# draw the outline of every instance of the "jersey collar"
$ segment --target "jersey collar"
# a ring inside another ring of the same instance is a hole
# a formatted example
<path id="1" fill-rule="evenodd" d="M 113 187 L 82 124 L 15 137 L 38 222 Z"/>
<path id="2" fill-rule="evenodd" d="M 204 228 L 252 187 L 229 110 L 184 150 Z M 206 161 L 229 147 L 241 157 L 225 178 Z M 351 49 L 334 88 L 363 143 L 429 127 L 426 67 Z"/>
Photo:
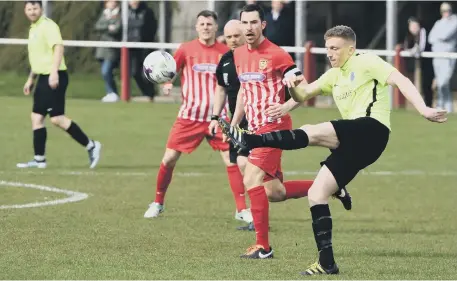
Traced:
<path id="1" fill-rule="evenodd" d="M 341 70 L 345 71 L 346 70 L 349 68 L 352 62 L 354 57 L 356 56 L 356 52 L 354 52 L 343 65 L 342 67 L 341 65 Z"/>
<path id="2" fill-rule="evenodd" d="M 45 17 L 43 14 L 36 22 L 31 24 L 31 27 L 35 27 L 39 25 L 40 23 L 44 21 Z"/>

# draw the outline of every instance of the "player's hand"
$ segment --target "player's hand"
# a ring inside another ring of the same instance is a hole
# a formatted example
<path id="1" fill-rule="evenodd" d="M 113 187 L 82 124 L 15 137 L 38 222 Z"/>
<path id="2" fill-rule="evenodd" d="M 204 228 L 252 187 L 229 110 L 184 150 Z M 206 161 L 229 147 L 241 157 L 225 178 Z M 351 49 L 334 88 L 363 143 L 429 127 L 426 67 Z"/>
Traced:
<path id="1" fill-rule="evenodd" d="M 218 121 L 216 120 L 212 120 L 209 125 L 208 128 L 210 135 L 214 137 L 216 134 L 219 126 L 218 125 Z"/>
<path id="2" fill-rule="evenodd" d="M 24 95 L 30 95 L 32 87 L 33 87 L 33 81 L 32 79 L 28 79 L 24 85 L 23 90 Z"/>
<path id="3" fill-rule="evenodd" d="M 111 31 L 115 31 L 116 29 L 116 25 L 112 24 L 108 26 L 108 30 Z"/>
<path id="4" fill-rule="evenodd" d="M 446 118 L 447 111 L 442 109 L 439 109 L 427 107 L 420 113 L 427 119 L 432 122 L 442 123 L 447 121 L 447 116 Z"/>
<path id="5" fill-rule="evenodd" d="M 269 104 L 268 110 L 267 108 L 265 112 L 268 117 L 270 117 L 274 120 L 278 119 L 278 118 L 282 117 L 287 114 L 287 112 L 284 107 L 283 104 L 275 103 L 270 105 Z"/>
<path id="6" fill-rule="evenodd" d="M 56 89 L 59 83 L 59 77 L 57 72 L 51 72 L 49 76 L 49 85 L 52 89 Z"/>
<path id="7" fill-rule="evenodd" d="M 226 143 L 230 142 L 230 139 L 227 135 L 223 134 L 222 135 L 222 142 Z"/>
<path id="8" fill-rule="evenodd" d="M 289 88 L 293 88 L 297 86 L 304 80 L 304 76 L 302 75 L 296 76 L 298 75 L 291 75 L 287 77 L 284 77 L 282 81 L 284 85 L 285 85 Z"/>
<path id="9" fill-rule="evenodd" d="M 173 84 L 169 83 L 165 84 L 164 83 L 163 89 L 163 93 L 165 96 L 169 96 L 171 93 L 172 87 L 173 89 Z"/>

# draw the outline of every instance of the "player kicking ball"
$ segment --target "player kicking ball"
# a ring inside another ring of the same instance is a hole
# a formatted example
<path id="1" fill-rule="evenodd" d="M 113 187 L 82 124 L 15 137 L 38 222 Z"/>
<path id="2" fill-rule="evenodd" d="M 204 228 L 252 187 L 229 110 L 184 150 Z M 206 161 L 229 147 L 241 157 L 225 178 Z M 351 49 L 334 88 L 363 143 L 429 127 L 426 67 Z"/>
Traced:
<path id="1" fill-rule="evenodd" d="M 98 163 L 100 158 L 101 146 L 100 142 L 91 140 L 74 121 L 65 116 L 65 108 L 66 92 L 69 81 L 67 70 L 64 57 L 64 48 L 59 26 L 53 21 L 42 14 L 42 5 L 41 1 L 25 1 L 25 14 L 32 24 L 29 31 L 28 52 L 31 69 L 29 77 L 24 86 L 23 91 L 25 95 L 30 95 L 36 78 L 36 85 L 33 97 L 33 109 L 31 115 L 33 134 L 34 159 L 30 162 L 16 164 L 18 168 L 46 168 L 47 164 L 45 156 L 45 152 L 47 132 L 44 122 L 46 116 L 49 115 L 51 123 L 65 131 L 77 142 L 88 150 L 90 168 L 94 168 Z"/>
<path id="2" fill-rule="evenodd" d="M 243 7 L 240 16 L 242 29 L 246 40 L 246 44 L 237 48 L 233 51 L 234 63 L 242 89 L 237 97 L 237 104 L 231 121 L 231 125 L 239 125 L 244 115 L 247 119 L 249 129 L 257 133 L 267 133 L 279 130 L 292 130 L 292 121 L 290 115 L 286 114 L 279 118 L 272 118 L 266 114 L 274 104 L 285 104 L 285 88 L 282 82 L 283 78 L 300 73 L 289 54 L 263 36 L 263 31 L 266 26 L 263 9 L 258 4 L 250 4 Z M 304 197 L 308 195 L 308 191 L 312 184 L 313 180 L 289 181 L 284 182 L 281 166 L 282 150 L 275 148 L 262 148 L 258 147 L 250 151 L 244 173 L 243 181 L 251 202 L 251 209 L 256 235 L 256 243 L 247 249 L 240 257 L 254 259 L 264 259 L 273 257 L 273 250 L 269 242 L 269 202 L 277 202 Z M 350 196 L 342 196 L 339 200 L 350 202 Z M 295 108 L 299 104 L 291 100 Z M 226 122 L 222 117 L 221 121 Z"/>
<path id="3" fill-rule="evenodd" d="M 343 119 L 314 125 L 306 125 L 294 130 L 282 130 L 259 134 L 250 134 L 222 123 L 223 130 L 241 149 L 278 148 L 285 150 L 293 150 L 311 146 L 318 146 L 330 149 L 331 155 L 321 163 L 321 167 L 308 193 L 314 235 L 320 259 L 301 274 L 305 275 L 326 274 L 338 274 L 339 270 L 334 258 L 332 243 L 332 219 L 327 198 L 352 181 L 359 171 L 375 162 L 386 148 L 391 130 L 390 121 L 391 110 L 388 85 L 397 86 L 405 97 L 410 101 L 421 115 L 429 121 L 441 123 L 447 121 L 445 110 L 431 108 L 426 106 L 420 94 L 411 81 L 391 65 L 374 54 L 356 53 L 356 34 L 349 26 L 337 26 L 328 30 L 324 36 L 327 55 L 332 67 L 317 80 L 309 85 L 302 75 L 293 75 L 283 81 L 290 89 L 291 95 L 296 102 L 303 102 L 320 94 L 332 95 Z"/>

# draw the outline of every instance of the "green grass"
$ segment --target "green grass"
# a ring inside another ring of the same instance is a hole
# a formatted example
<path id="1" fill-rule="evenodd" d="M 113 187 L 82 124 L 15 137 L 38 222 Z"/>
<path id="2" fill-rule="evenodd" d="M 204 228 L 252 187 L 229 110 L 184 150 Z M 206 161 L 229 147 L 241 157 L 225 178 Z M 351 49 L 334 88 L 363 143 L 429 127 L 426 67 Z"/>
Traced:
<path id="1" fill-rule="evenodd" d="M 67 93 L 67 98 L 88 99 L 94 99 L 99 100 L 106 94 L 103 80 L 100 73 L 96 73 L 91 75 L 85 74 L 71 74 L 70 76 L 69 85 Z M 7 72 L 5 73 L 0 73 L 0 96 L 7 96 L 16 97 L 23 96 L 22 88 L 27 79 L 27 75 L 21 75 L 11 72 Z M 130 80 L 131 96 L 137 96 L 141 95 L 140 91 L 137 86 L 133 78 Z M 121 91 L 121 84 L 119 78 L 118 69 L 115 74 L 118 91 Z M 180 81 L 178 78 L 174 85 L 179 85 Z M 161 91 L 161 89 L 157 87 L 157 91 Z"/>
<path id="2" fill-rule="evenodd" d="M 87 193 L 89 198 L 79 202 L 36 208 L 0 210 L 0 279 L 265 279 L 306 279 L 297 274 L 317 259 L 306 198 L 270 204 L 271 244 L 275 250 L 275 259 L 266 261 L 241 260 L 238 256 L 254 242 L 254 233 L 234 230 L 240 224 L 233 219 L 234 205 L 220 156 L 204 144 L 194 153 L 180 159 L 167 195 L 166 210 L 160 218 L 146 221 L 142 216 L 154 196 L 156 175 L 169 131 L 179 107 L 174 104 L 102 104 L 97 101 L 69 99 L 66 112 L 92 137 L 103 142 L 103 159 L 94 171 L 89 171 L 87 155 L 68 135 L 53 127 L 48 127 L 48 169 L 27 171 L 15 169 L 16 162 L 29 160 L 33 154 L 29 116 L 31 97 L 17 97 L 2 97 L 0 144 L 3 149 L 0 164 L 0 180 L 43 185 Z M 354 200 L 354 209 L 347 213 L 337 201 L 330 201 L 334 223 L 334 251 L 342 273 L 329 279 L 457 279 L 455 268 L 457 253 L 455 212 L 457 169 L 455 164 L 457 136 L 456 116 L 451 116 L 447 124 L 430 124 L 412 112 L 395 112 L 392 118 L 393 132 L 389 146 L 379 161 L 358 176 L 348 187 Z M 328 155 L 327 149 L 308 148 L 303 150 L 284 152 L 283 165 L 287 179 L 312 178 L 307 172 L 317 171 L 320 161 Z M 20 204 L 62 198 L 66 195 L 16 187 L 0 187 L 0 205 Z M 298 109 L 293 114 L 294 126 L 338 118 L 338 111 L 331 109 Z M 389 170 L 392 174 L 380 174 Z"/>

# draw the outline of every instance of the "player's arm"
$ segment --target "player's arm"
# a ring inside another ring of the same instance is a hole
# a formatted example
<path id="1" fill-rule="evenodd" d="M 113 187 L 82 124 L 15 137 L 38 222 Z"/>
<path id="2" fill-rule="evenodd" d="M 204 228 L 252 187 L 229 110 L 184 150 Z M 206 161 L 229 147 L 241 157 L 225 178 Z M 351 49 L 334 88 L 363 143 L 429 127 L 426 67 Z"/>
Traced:
<path id="1" fill-rule="evenodd" d="M 314 83 L 308 84 L 304 77 L 302 73 L 295 64 L 290 55 L 281 49 L 274 57 L 275 68 L 282 73 L 284 78 L 283 82 L 289 89 L 290 94 L 292 98 L 297 104 L 291 102 L 289 105 L 291 109 L 298 106 L 298 104 L 303 102 L 314 97 L 320 93 L 320 89 L 318 85 Z"/>
<path id="2" fill-rule="evenodd" d="M 242 89 L 244 88 L 240 87 L 237 97 L 236 109 L 235 110 L 234 115 L 233 113 L 231 124 L 232 126 L 239 125 L 243 118 L 245 114 L 243 96 Z"/>
<path id="3" fill-rule="evenodd" d="M 55 44 L 53 48 L 53 60 L 51 69 L 51 73 L 53 72 L 57 73 L 58 71 L 63 58 L 64 52 L 64 48 L 63 44 Z"/>
<path id="4" fill-rule="evenodd" d="M 213 109 L 211 119 L 211 121 L 208 128 L 211 135 L 215 135 L 217 132 L 218 125 L 218 121 L 226 100 L 226 96 L 224 88 L 218 84 L 219 85 L 216 85 L 215 93 L 213 105 Z"/>
<path id="5" fill-rule="evenodd" d="M 431 121 L 436 122 L 444 122 L 448 119 L 445 116 L 447 111 L 443 110 L 437 109 L 427 107 L 421 95 L 411 80 L 406 77 L 397 70 L 394 70 L 387 79 L 387 84 L 398 87 L 401 92 L 405 97 L 416 109 L 422 116 Z"/>
<path id="6" fill-rule="evenodd" d="M 53 58 L 49 78 L 49 84 L 51 88 L 55 89 L 59 82 L 58 72 L 63 58 L 64 52 L 63 40 L 62 39 L 60 29 L 57 24 L 54 23 L 49 25 L 49 30 L 45 34 L 47 43 L 49 48 L 53 49 Z"/>
<path id="7" fill-rule="evenodd" d="M 216 87 L 214 100 L 213 109 L 213 115 L 218 116 L 220 115 L 224 107 L 226 100 L 226 95 L 225 90 L 222 86 L 218 85 Z"/>
<path id="8" fill-rule="evenodd" d="M 226 95 L 224 87 L 222 87 L 226 84 L 224 82 L 222 68 L 224 61 L 225 60 L 221 59 L 218 64 L 216 68 L 215 74 L 217 82 L 215 92 L 215 96 L 213 104 L 213 112 L 214 120 L 217 120 L 223 109 L 226 101 Z"/>
<path id="9" fill-rule="evenodd" d="M 445 122 L 447 119 L 445 115 L 446 111 L 427 107 L 420 93 L 411 81 L 391 65 L 378 56 L 372 55 L 371 56 L 367 56 L 366 63 L 368 74 L 375 80 L 382 85 L 390 84 L 389 85 L 398 87 L 407 100 L 412 103 L 418 112 L 427 119 L 434 122 Z"/>
<path id="10" fill-rule="evenodd" d="M 24 85 L 23 90 L 24 95 L 29 95 L 33 86 L 34 81 L 37 75 L 31 71 L 26 82 Z"/>
<path id="11" fill-rule="evenodd" d="M 175 76 L 168 82 L 163 85 L 163 91 L 164 95 L 169 95 L 171 92 L 172 87 L 173 89 L 173 84 L 182 72 L 185 62 L 185 53 L 183 45 L 181 45 L 177 50 L 175 54 L 174 55 L 174 59 L 176 63 L 176 67 L 177 71 Z"/>
<path id="12" fill-rule="evenodd" d="M 273 119 L 277 119 L 285 115 L 289 112 L 297 108 L 302 104 L 291 99 L 290 99 L 285 103 L 281 104 L 277 103 L 269 105 L 265 112 L 267 116 L 273 118 Z"/>
<path id="13" fill-rule="evenodd" d="M 305 77 L 297 77 L 296 81 L 300 81 L 298 85 L 296 87 L 296 82 L 292 84 L 289 84 L 290 88 L 289 87 L 290 94 L 293 100 L 298 103 L 300 104 L 301 103 L 317 96 L 321 93 L 321 88 L 319 85 L 318 81 L 314 81 L 313 83 L 309 84 L 308 84 L 304 78 Z"/>

